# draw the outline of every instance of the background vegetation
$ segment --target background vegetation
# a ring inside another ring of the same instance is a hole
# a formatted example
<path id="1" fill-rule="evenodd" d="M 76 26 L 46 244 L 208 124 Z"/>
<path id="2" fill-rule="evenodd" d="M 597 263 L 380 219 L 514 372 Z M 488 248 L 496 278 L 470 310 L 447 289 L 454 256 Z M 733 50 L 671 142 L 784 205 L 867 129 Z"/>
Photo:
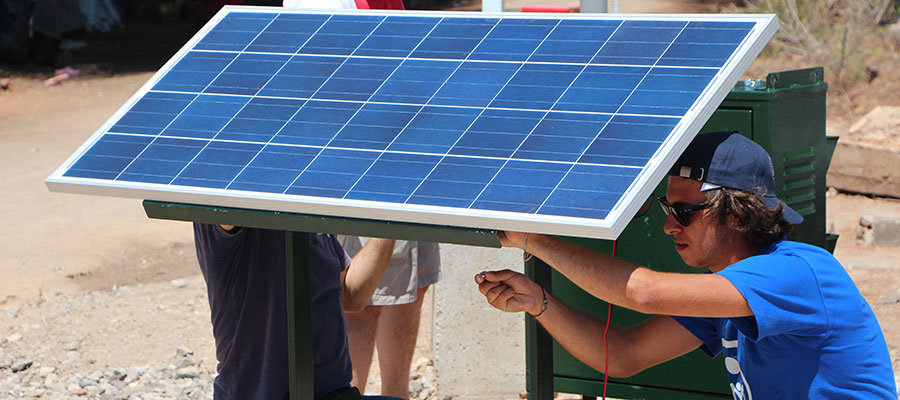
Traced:
<path id="1" fill-rule="evenodd" d="M 745 0 L 723 6 L 723 12 L 772 13 L 779 17 L 780 28 L 764 52 L 762 63 L 771 68 L 772 64 L 790 67 L 824 66 L 825 77 L 830 86 L 829 95 L 832 110 L 850 117 L 869 111 L 874 101 L 881 101 L 900 106 L 900 35 L 900 24 L 897 19 L 900 14 L 900 0 Z"/>

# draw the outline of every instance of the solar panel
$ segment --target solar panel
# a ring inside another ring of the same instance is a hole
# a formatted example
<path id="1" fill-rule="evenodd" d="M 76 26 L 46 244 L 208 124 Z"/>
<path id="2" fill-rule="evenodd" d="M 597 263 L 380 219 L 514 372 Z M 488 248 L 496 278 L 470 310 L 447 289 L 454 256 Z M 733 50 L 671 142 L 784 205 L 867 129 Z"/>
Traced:
<path id="1" fill-rule="evenodd" d="M 478 228 L 527 231 L 597 238 L 615 238 L 778 27 L 774 15 L 689 15 L 491 14 L 395 11 L 332 11 L 230 6 L 223 9 L 45 182 L 54 191 L 134 197 L 154 200 Z"/>

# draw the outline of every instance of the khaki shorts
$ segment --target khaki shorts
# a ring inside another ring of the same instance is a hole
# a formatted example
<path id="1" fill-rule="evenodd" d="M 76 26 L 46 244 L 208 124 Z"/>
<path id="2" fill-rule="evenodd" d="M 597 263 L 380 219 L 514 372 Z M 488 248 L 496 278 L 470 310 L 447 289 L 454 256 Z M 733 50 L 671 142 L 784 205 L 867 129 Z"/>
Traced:
<path id="1" fill-rule="evenodd" d="M 437 243 L 408 241 L 398 240 L 395 245 L 391 261 L 369 304 L 370 305 L 384 306 L 411 303 L 416 301 L 418 288 L 426 287 L 437 282 L 440 277 L 440 262 L 439 247 Z M 338 238 L 344 248 L 351 257 L 361 250 L 367 238 L 339 235 Z"/>

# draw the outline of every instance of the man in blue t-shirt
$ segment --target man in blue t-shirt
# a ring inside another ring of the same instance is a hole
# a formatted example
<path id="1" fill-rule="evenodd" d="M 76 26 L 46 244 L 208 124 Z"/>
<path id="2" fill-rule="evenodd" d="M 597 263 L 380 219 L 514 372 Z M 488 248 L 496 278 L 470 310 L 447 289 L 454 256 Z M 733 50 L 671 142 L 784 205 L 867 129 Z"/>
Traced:
<path id="1" fill-rule="evenodd" d="M 707 274 L 683 274 L 658 272 L 543 235 L 503 232 L 499 234 L 502 245 L 519 247 L 541 259 L 594 296 L 608 302 L 654 316 L 639 325 L 624 329 L 611 326 L 608 333 L 609 376 L 626 377 L 699 348 L 713 357 L 722 351 L 734 399 L 897 399 L 897 390 L 885 338 L 871 309 L 839 262 L 820 248 L 783 239 L 803 218 L 775 197 L 774 175 L 770 157 L 759 145 L 735 132 L 699 134 L 670 171 L 666 196 L 658 199 L 668 217 L 663 229 L 673 237 L 675 248 L 687 265 L 711 271 Z M 607 360 L 603 339 L 605 324 L 564 304 L 522 274 L 507 270 L 476 274 L 475 281 L 491 305 L 506 312 L 530 312 L 562 346 L 585 363 L 602 372 Z"/>
<path id="2" fill-rule="evenodd" d="M 287 311 L 285 271 L 285 233 L 281 231 L 194 223 L 194 234 L 198 260 L 207 285 L 218 364 L 214 388 L 214 400 L 287 400 L 289 389 Z M 359 399 L 359 392 L 350 386 L 352 375 L 343 309 L 362 310 L 377 286 L 391 258 L 394 240 L 372 238 L 352 260 L 333 235 L 310 234 L 310 281 L 313 336 L 314 388 L 316 400 Z"/>

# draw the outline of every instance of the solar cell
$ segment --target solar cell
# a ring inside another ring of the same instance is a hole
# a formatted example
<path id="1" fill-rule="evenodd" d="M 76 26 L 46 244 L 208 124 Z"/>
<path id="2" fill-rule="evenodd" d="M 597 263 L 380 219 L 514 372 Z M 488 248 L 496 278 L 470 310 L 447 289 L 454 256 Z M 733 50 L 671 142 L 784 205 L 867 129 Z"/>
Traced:
<path id="1" fill-rule="evenodd" d="M 507 229 L 613 239 L 777 28 L 774 16 L 704 16 L 488 14 L 384 11 L 332 12 L 259 7 L 226 7 L 46 181 L 51 190 L 118 195 L 158 200 L 493 229 Z"/>

